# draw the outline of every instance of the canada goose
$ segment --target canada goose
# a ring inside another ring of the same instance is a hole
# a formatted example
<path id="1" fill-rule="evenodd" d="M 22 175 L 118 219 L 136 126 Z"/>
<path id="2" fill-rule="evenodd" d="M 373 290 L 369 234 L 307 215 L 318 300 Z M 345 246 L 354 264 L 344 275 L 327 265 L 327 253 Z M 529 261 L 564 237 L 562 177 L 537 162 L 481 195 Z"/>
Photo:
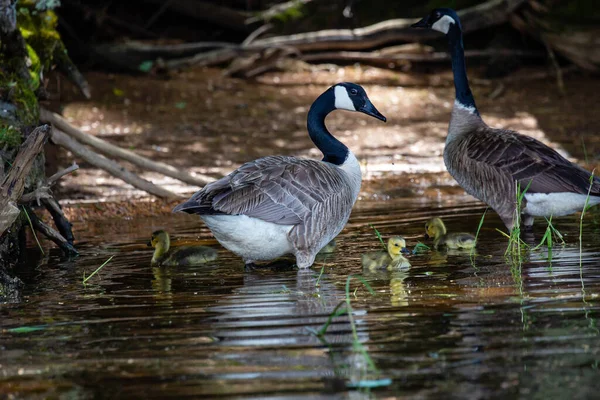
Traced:
<path id="1" fill-rule="evenodd" d="M 387 268 L 388 270 L 405 269 L 410 267 L 410 263 L 406 258 L 402 256 L 402 252 L 407 253 L 406 243 L 403 237 L 399 236 L 395 236 L 388 239 L 387 252 L 376 252 L 366 253 L 361 256 L 362 267 L 372 271 L 381 268 Z"/>
<path id="2" fill-rule="evenodd" d="M 202 246 L 182 246 L 176 249 L 171 249 L 170 244 L 170 238 L 168 233 L 163 230 L 158 230 L 152 233 L 151 241 L 147 244 L 155 248 L 151 263 L 154 266 L 180 266 L 197 265 L 216 260 L 217 256 L 217 251 L 213 248 Z"/>
<path id="3" fill-rule="evenodd" d="M 554 150 L 537 140 L 510 130 L 489 128 L 481 119 L 467 80 L 462 36 L 461 23 L 455 11 L 447 8 L 438 8 L 412 26 L 433 29 L 445 34 L 449 42 L 456 95 L 444 151 L 444 161 L 449 172 L 468 193 L 486 203 L 497 212 L 508 229 L 512 229 L 516 221 L 516 191 L 518 182 L 522 191 L 527 188 L 521 208 L 523 226 L 527 229 L 533 225 L 533 216 L 562 216 L 583 210 L 589 190 L 589 205 L 600 204 L 600 180 L 595 177 L 590 189 L 590 173 L 563 157 Z"/>
<path id="4" fill-rule="evenodd" d="M 435 248 L 445 245 L 448 249 L 470 249 L 474 248 L 476 244 L 476 240 L 474 236 L 468 233 L 447 233 L 446 227 L 441 218 L 435 217 L 427 221 L 425 225 L 426 234 L 425 235 L 426 239 L 430 237 L 433 238 Z"/>
<path id="5" fill-rule="evenodd" d="M 307 125 L 310 138 L 324 155 L 322 161 L 286 156 L 269 156 L 246 163 L 227 176 L 206 186 L 173 210 L 199 214 L 216 238 L 225 248 L 242 257 L 247 267 L 252 268 L 254 261 L 274 259 L 285 254 L 294 254 L 298 268 L 308 268 L 313 264 L 316 254 L 340 232 L 345 225 L 358 195 L 361 184 L 361 171 L 358 161 L 352 152 L 329 132 L 325 125 L 325 116 L 337 109 L 361 112 L 386 122 L 386 119 L 373 105 L 362 87 L 352 83 L 340 83 L 331 87 L 318 97 L 309 109 Z"/>

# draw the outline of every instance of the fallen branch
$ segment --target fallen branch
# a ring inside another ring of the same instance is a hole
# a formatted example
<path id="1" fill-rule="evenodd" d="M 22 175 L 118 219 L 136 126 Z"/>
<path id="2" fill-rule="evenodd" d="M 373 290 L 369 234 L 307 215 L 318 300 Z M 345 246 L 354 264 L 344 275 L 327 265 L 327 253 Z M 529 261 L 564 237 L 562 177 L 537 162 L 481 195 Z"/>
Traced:
<path id="1" fill-rule="evenodd" d="M 53 142 L 67 149 L 77 156 L 89 163 L 108 172 L 112 175 L 119 178 L 135 187 L 158 197 L 165 198 L 178 198 L 178 195 L 168 190 L 161 188 L 129 171 L 119 164 L 103 156 L 93 152 L 71 137 L 56 127 L 53 127 L 51 137 Z"/>
<path id="2" fill-rule="evenodd" d="M 16 204 L 23 192 L 26 178 L 29 173 L 35 158 L 41 152 L 46 141 L 50 133 L 50 126 L 44 125 L 38 127 L 31 133 L 20 147 L 19 151 L 8 173 L 3 180 L 0 186 L 0 235 L 4 233 L 14 222 L 20 213 L 20 211 Z"/>
<path id="3" fill-rule="evenodd" d="M 104 155 L 123 159 L 145 170 L 154 171 L 192 185 L 201 187 L 215 180 L 207 175 L 200 175 L 194 176 L 173 167 L 167 164 L 150 160 L 131 151 L 120 148 L 94 136 L 84 133 L 70 124 L 63 118 L 59 115 L 51 112 L 42 108 L 40 111 L 40 119 L 49 123 L 80 142 L 90 146 Z"/>
<path id="4" fill-rule="evenodd" d="M 68 255 L 78 255 L 77 250 L 58 232 L 40 220 L 30 207 L 24 206 L 32 224 L 33 228 L 41 233 L 56 244 Z"/>

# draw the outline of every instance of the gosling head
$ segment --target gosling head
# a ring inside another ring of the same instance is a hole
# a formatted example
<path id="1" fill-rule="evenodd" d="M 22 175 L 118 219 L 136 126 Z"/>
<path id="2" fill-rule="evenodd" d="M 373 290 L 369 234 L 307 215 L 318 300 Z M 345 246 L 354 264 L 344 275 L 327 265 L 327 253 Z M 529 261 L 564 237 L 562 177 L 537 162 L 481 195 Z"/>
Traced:
<path id="1" fill-rule="evenodd" d="M 393 236 L 388 241 L 388 252 L 392 258 L 398 257 L 402 253 L 410 253 L 406 247 L 406 243 L 404 238 L 400 236 Z"/>
<path id="2" fill-rule="evenodd" d="M 170 240 L 169 235 L 166 231 L 162 230 L 158 230 L 153 232 L 148 246 L 151 246 L 155 249 L 152 260 L 152 264 L 157 264 L 165 254 L 169 251 L 170 245 Z"/>
<path id="3" fill-rule="evenodd" d="M 378 119 L 382 121 L 386 122 L 386 117 L 379 112 L 371 102 L 365 91 L 360 85 L 348 82 L 344 82 L 335 85 L 331 87 L 334 97 L 335 109 L 341 109 L 351 111 L 358 111 Z"/>
<path id="4" fill-rule="evenodd" d="M 442 220 L 438 217 L 434 217 L 429 220 L 425 223 L 425 231 L 426 229 L 425 238 L 427 239 L 432 238 L 436 239 L 446 234 L 446 228 Z"/>
<path id="5" fill-rule="evenodd" d="M 418 22 L 412 25 L 411 27 L 432 29 L 440 32 L 446 35 L 456 29 L 460 31 L 462 30 L 459 18 L 455 11 L 449 8 L 437 8 L 432 10 L 430 14 L 422 19 Z"/>

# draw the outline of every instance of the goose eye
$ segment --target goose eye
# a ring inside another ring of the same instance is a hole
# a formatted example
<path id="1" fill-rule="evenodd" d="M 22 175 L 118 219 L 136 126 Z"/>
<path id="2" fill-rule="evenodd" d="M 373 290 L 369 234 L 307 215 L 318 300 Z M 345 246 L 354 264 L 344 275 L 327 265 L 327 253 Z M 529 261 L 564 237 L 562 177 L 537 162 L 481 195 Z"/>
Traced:
<path id="1" fill-rule="evenodd" d="M 358 94 L 358 90 L 354 88 L 353 87 L 350 91 L 350 92 L 352 95 L 356 95 Z"/>

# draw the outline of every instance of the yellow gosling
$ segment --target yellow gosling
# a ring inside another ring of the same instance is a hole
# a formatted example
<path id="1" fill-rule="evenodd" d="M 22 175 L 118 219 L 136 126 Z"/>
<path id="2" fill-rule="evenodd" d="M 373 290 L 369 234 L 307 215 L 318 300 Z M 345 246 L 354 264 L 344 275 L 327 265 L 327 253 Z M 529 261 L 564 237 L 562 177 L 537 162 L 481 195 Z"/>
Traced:
<path id="1" fill-rule="evenodd" d="M 154 249 L 154 253 L 151 262 L 152 266 L 186 266 L 203 264 L 217 259 L 217 251 L 213 248 L 202 246 L 182 246 L 175 249 L 170 249 L 170 238 L 168 233 L 163 230 L 159 230 L 152 233 L 150 244 Z"/>
<path id="2" fill-rule="evenodd" d="M 439 246 L 445 246 L 450 249 L 473 249 L 476 245 L 476 240 L 474 236 L 468 233 L 447 233 L 447 230 L 441 218 L 435 217 L 427 221 L 425 225 L 426 235 L 426 239 L 430 237 L 433 238 L 433 242 L 435 249 Z"/>
<path id="3" fill-rule="evenodd" d="M 404 238 L 400 236 L 395 236 L 388 239 L 387 252 L 375 252 L 363 254 L 361 258 L 363 268 L 371 270 L 375 270 L 381 268 L 385 268 L 388 270 L 406 269 L 410 267 L 410 263 L 402 254 L 402 252 L 407 252 L 406 245 Z"/>

